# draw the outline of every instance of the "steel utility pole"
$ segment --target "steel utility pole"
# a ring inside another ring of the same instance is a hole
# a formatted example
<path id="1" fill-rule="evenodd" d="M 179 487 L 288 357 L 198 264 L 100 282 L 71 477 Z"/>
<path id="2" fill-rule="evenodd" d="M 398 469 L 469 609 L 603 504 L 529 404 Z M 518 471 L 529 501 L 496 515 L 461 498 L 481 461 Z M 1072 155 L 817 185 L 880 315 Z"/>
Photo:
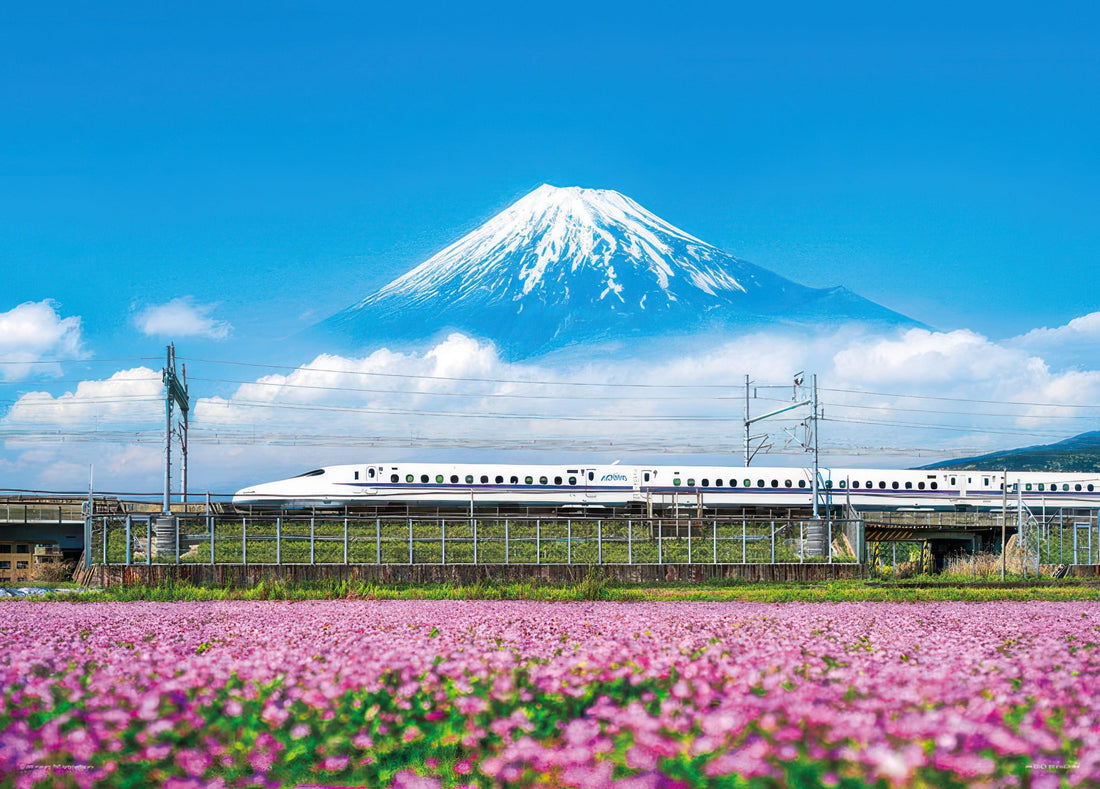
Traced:
<path id="1" fill-rule="evenodd" d="M 189 407 L 188 394 L 186 384 L 181 382 L 175 371 L 175 351 L 174 343 L 167 346 L 167 361 L 162 376 L 166 392 L 165 472 L 163 498 L 163 511 L 166 515 L 171 513 L 171 454 L 173 403 L 179 406 L 184 422 L 181 438 L 181 448 L 183 455 L 183 466 L 186 470 L 187 445 L 186 440 L 186 424 Z"/>

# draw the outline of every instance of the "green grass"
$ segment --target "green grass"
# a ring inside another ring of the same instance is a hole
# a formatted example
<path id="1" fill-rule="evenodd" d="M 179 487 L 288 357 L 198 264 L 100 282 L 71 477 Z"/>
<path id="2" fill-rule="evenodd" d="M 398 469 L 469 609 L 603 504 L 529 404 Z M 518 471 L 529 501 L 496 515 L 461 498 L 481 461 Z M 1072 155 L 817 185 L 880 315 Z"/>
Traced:
<path id="1" fill-rule="evenodd" d="M 341 580 L 291 583 L 267 579 L 253 586 L 228 588 L 171 581 L 155 586 L 124 586 L 95 591 L 39 597 L 35 600 L 104 601 L 302 600 L 315 599 L 435 600 L 444 599 L 468 599 L 558 601 L 599 600 L 626 602 L 643 601 L 734 601 L 767 603 L 790 602 L 887 602 L 1037 600 L 1100 600 L 1100 585 L 1075 579 L 1054 582 L 1014 580 L 1008 583 L 965 583 L 933 577 L 923 577 L 901 581 L 838 581 L 807 583 L 768 583 L 735 581 L 701 584 L 673 583 L 656 587 L 612 582 L 596 571 L 576 583 L 565 584 L 534 580 L 519 582 L 482 581 L 473 585 L 437 584 L 416 586 Z"/>

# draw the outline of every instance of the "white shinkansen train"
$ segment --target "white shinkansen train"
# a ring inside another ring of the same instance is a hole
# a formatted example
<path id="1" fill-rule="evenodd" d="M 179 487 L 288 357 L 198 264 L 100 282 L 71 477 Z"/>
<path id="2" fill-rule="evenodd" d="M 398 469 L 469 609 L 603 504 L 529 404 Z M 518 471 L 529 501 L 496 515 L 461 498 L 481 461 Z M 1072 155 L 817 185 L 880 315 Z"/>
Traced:
<path id="1" fill-rule="evenodd" d="M 415 507 L 456 507 L 651 508 L 655 510 L 695 506 L 710 508 L 773 507 L 805 508 L 813 505 L 813 470 L 808 468 L 669 465 L 634 466 L 569 464 L 565 465 L 402 462 L 332 466 L 318 469 L 287 479 L 252 486 L 236 492 L 232 502 L 239 509 L 361 508 L 400 505 Z M 945 470 L 890 470 L 847 468 L 819 468 L 819 504 L 877 510 L 918 508 L 941 509 L 999 509 L 1006 502 L 1013 509 L 1019 495 L 1028 507 L 1100 508 L 1100 474 Z"/>

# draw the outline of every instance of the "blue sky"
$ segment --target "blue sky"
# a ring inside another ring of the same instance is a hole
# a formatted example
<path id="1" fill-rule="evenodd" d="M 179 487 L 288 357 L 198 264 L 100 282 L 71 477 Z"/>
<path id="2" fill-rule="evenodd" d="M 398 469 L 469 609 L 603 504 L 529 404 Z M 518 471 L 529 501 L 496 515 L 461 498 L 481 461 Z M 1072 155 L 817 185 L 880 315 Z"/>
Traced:
<path id="1" fill-rule="evenodd" d="M 58 322 L 79 317 L 79 336 L 56 329 L 38 358 L 88 357 L 85 364 L 40 369 L 0 388 L 4 404 L 37 386 L 57 396 L 75 385 L 58 381 L 107 377 L 133 364 L 92 364 L 92 360 L 161 356 L 167 337 L 149 328 L 153 311 L 173 302 L 196 331 L 174 336 L 183 356 L 304 365 L 284 339 L 410 268 L 543 182 L 616 189 L 681 228 L 741 257 L 811 286 L 841 285 L 945 332 L 964 329 L 998 342 L 1095 314 L 1100 288 L 1100 153 L 1100 11 L 1086 3 L 757 4 L 568 2 L 557 4 L 193 3 L 174 10 L 135 4 L 43 3 L 0 8 L 0 313 L 52 299 Z M 1046 349 L 1063 367 L 1088 370 L 1090 356 Z"/>

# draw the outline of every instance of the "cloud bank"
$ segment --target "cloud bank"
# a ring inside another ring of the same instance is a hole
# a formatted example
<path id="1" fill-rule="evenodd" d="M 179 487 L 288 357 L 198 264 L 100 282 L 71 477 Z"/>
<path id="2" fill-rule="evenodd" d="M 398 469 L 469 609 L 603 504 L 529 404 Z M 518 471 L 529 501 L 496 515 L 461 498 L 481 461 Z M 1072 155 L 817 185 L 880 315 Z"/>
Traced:
<path id="1" fill-rule="evenodd" d="M 896 466 L 923 464 L 941 458 L 1051 441 L 1100 427 L 1100 370 L 1054 366 L 1017 343 L 997 342 L 972 331 L 933 332 L 922 328 L 882 335 L 848 327 L 814 336 L 770 331 L 747 335 L 705 349 L 644 362 L 613 357 L 582 363 L 508 363 L 491 345 L 457 333 L 422 351 L 403 353 L 382 349 L 356 359 L 324 354 L 288 372 L 243 379 L 219 392 L 199 393 L 193 385 L 191 477 L 196 486 L 225 494 L 246 483 L 298 473 L 316 465 L 421 458 L 486 460 L 508 450 L 511 458 L 589 457 L 594 460 L 742 462 L 745 373 L 751 373 L 750 408 L 754 417 L 792 402 L 791 377 L 795 371 L 817 372 L 824 415 L 819 436 L 825 465 Z M 97 480 L 128 489 L 158 490 L 164 425 L 160 375 L 146 368 L 132 368 L 100 381 L 86 381 L 64 395 L 24 393 L 0 420 L 8 451 L 0 469 L 15 470 L 31 451 L 40 465 L 51 452 L 68 467 L 96 455 Z M 810 462 L 800 443 L 805 408 L 753 428 L 770 433 L 770 448 L 753 465 L 800 465 Z M 63 451 L 49 446 L 52 434 L 69 437 Z"/>

